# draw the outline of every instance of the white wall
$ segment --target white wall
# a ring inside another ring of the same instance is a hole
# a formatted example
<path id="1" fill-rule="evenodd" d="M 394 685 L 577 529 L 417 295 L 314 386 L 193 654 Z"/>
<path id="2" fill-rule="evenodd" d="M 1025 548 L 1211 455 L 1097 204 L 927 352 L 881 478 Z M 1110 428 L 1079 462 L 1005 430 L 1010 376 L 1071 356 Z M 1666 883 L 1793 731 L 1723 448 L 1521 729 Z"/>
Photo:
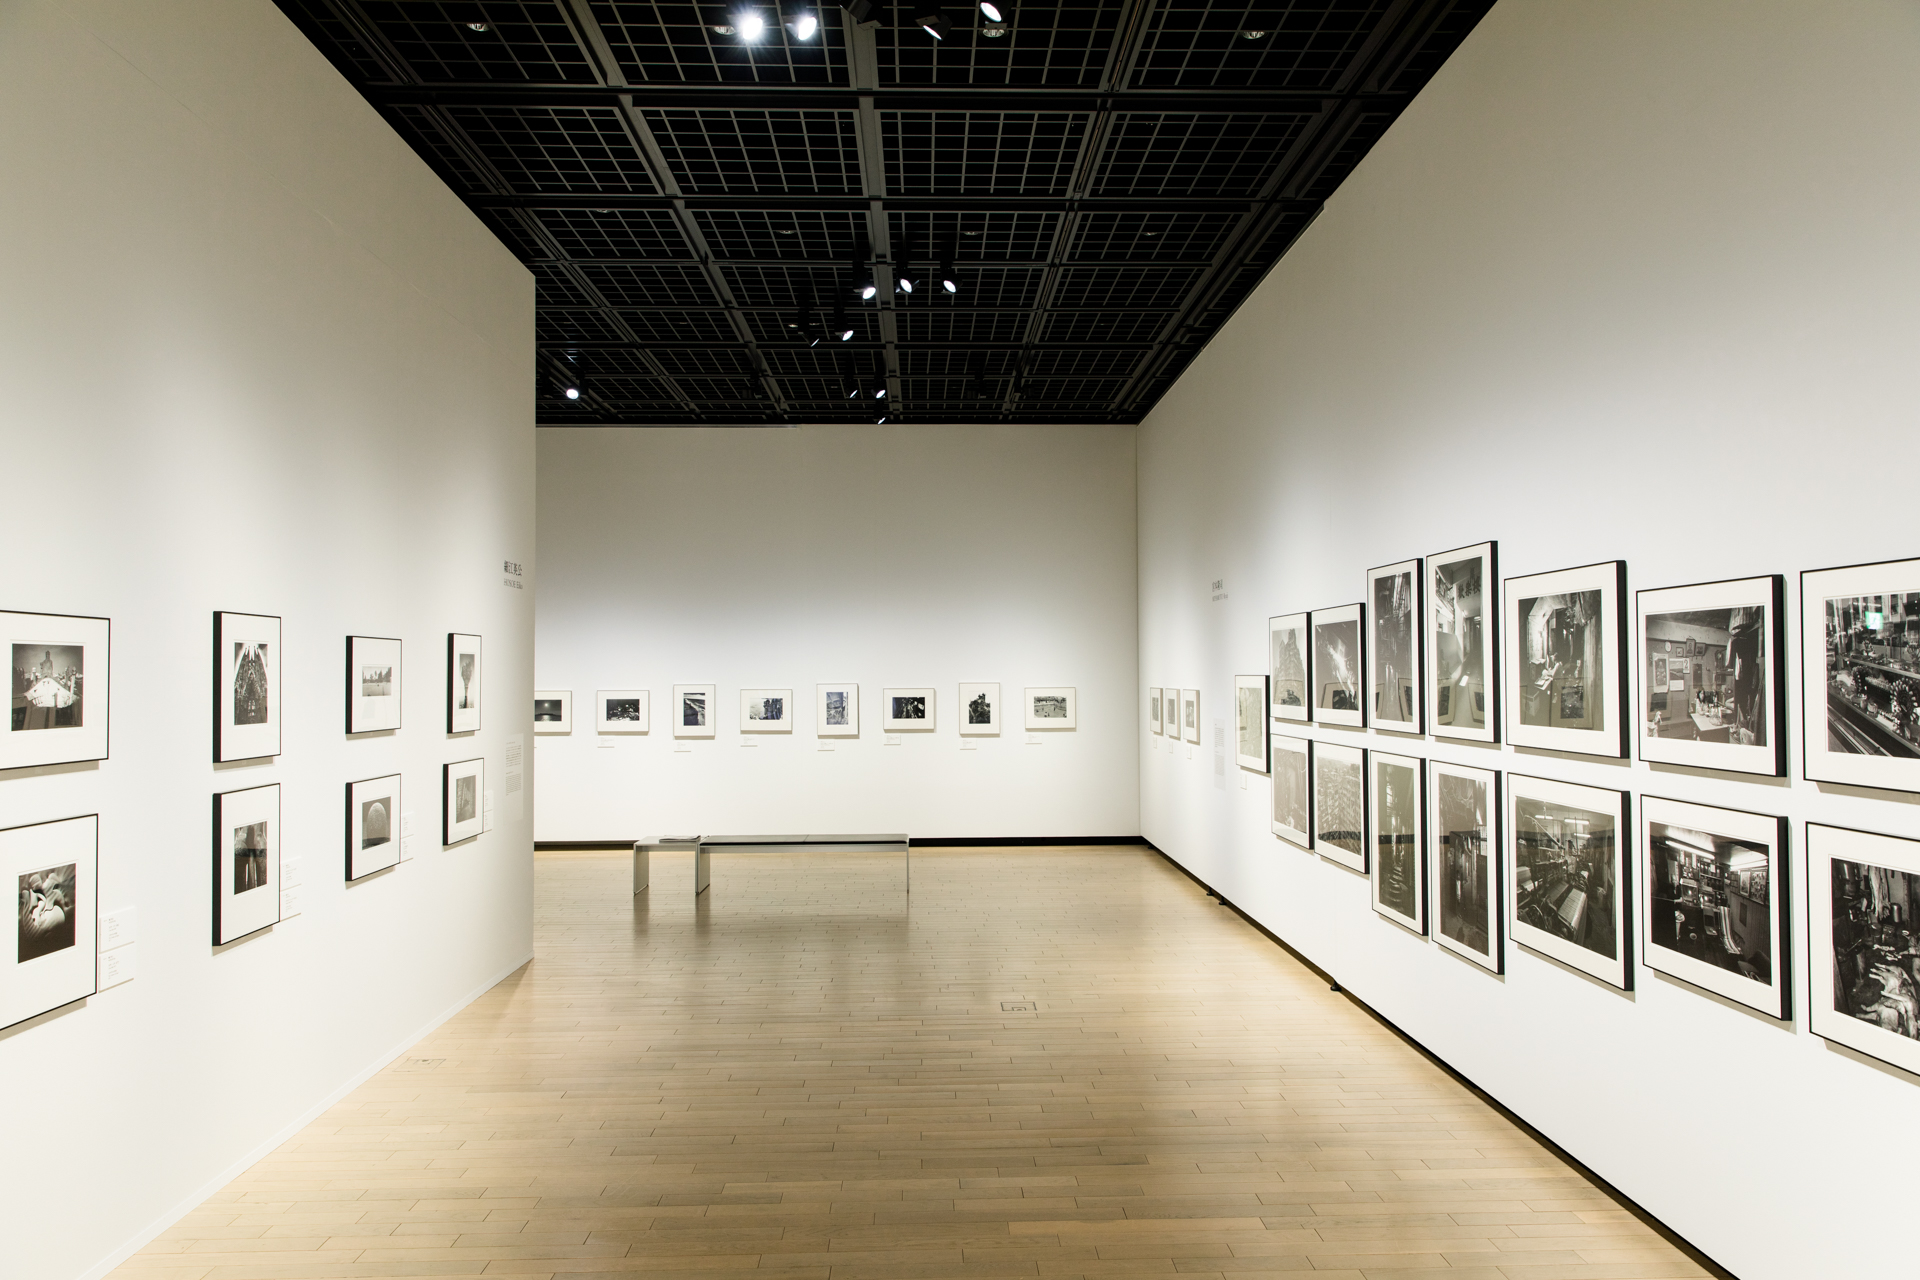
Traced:
<path id="1" fill-rule="evenodd" d="M 99 812 L 103 908 L 138 908 L 138 977 L 68 1009 L 0 1033 L 7 1136 L 0 1143 L 0 1273 L 51 1280 L 96 1273 L 254 1159 L 292 1127 L 529 955 L 531 811 L 503 805 L 497 830 L 453 851 L 438 848 L 438 765 L 484 754 L 497 792 L 507 736 L 530 730 L 531 592 L 503 587 L 502 559 L 532 560 L 532 290 L 530 278 L 266 0 L 19 0 L 0 6 L 0 450 L 5 459 L 6 608 L 112 617 L 111 758 L 104 763 L 0 775 L 0 827 Z M 302 860 L 304 914 L 217 954 L 210 945 L 210 795 L 275 781 L 283 787 L 284 857 Z M 211 616 L 216 608 L 282 615 L 286 656 L 283 754 L 274 762 L 214 767 L 209 737 Z M 343 884 L 343 783 L 400 770 L 417 856 L 352 888 Z M 349 631 L 404 638 L 404 728 L 350 743 L 343 735 L 342 646 Z M 477 737 L 449 740 L 443 729 L 444 642 L 453 628 L 485 635 L 489 712 Z"/>
<path id="2" fill-rule="evenodd" d="M 1264 670 L 1267 616 L 1359 600 L 1366 568 L 1496 537 L 1507 576 L 1624 557 L 1634 589 L 1920 554 L 1910 491 L 1920 460 L 1914 415 L 1920 350 L 1920 167 L 1920 10 L 1909 3 L 1757 3 L 1752 0 L 1501 0 L 1141 429 L 1141 684 L 1200 684 L 1218 713 L 1236 672 Z M 1635 995 L 1610 992 L 1511 945 L 1506 979 L 1492 978 L 1370 913 L 1365 882 L 1267 834 L 1267 780 L 1212 786 L 1210 753 L 1142 751 L 1144 834 L 1429 1047 L 1745 1280 L 1913 1274 L 1906 1232 L 1914 1182 L 1905 1136 L 1920 1132 L 1920 1081 L 1830 1048 L 1808 1031 L 1802 980 L 1798 1026 L 1783 1029 L 1641 969 Z M 1793 816 L 1796 851 L 1806 818 L 1920 836 L 1920 809 L 1896 796 L 1557 756 L 1322 729 L 1317 736 L 1605 786 Z M 1211 603 L 1208 582 L 1224 576 L 1229 598 Z M 1795 951 L 1806 937 L 1796 884 Z M 1801 770 L 1795 693 L 1792 770 Z"/>
<path id="3" fill-rule="evenodd" d="M 536 684 L 574 692 L 574 733 L 540 737 L 540 840 L 630 839 L 669 832 L 903 832 L 928 836 L 1112 836 L 1138 833 L 1138 747 L 1132 733 L 1136 663 L 1133 427 L 834 426 L 787 429 L 541 429 L 538 445 L 541 577 Z M 998 681 L 1010 712 L 1028 685 L 1076 686 L 1079 728 L 1028 746 L 1019 716 L 968 752 L 955 728 L 959 682 Z M 674 683 L 719 685 L 718 736 L 677 754 L 666 707 Z M 878 697 L 883 686 L 936 686 L 936 730 L 884 745 Z M 596 689 L 650 688 L 654 726 L 647 736 L 598 736 L 590 719 Z M 859 681 L 862 737 L 816 750 L 815 684 Z M 740 735 L 740 688 L 792 688 L 800 707 L 791 735 Z"/>

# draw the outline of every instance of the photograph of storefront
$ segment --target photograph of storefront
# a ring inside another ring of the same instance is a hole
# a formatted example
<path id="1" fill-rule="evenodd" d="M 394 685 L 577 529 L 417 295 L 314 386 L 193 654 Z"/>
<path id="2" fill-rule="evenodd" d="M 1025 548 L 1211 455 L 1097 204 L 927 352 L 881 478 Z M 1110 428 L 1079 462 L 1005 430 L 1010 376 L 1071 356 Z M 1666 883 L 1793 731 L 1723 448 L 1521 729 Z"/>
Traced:
<path id="1" fill-rule="evenodd" d="M 1920 757 L 1920 592 L 1830 597 L 1824 602 L 1827 657 L 1827 750 L 1845 754 Z"/>

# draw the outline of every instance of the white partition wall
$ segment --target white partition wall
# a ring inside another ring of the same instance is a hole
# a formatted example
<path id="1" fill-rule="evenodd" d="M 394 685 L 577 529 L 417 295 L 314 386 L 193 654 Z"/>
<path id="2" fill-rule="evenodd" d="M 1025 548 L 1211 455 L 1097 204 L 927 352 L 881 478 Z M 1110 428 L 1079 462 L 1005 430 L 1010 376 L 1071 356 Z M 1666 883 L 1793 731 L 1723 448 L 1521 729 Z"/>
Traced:
<path id="1" fill-rule="evenodd" d="M 1920 466 L 1919 351 L 1920 30 L 1912 5 L 1501 0 L 1140 430 L 1141 685 L 1197 684 L 1209 724 L 1229 716 L 1233 674 L 1264 669 L 1268 616 L 1359 600 L 1367 568 L 1497 538 L 1503 577 L 1624 558 L 1629 590 L 1769 573 L 1787 574 L 1789 619 L 1797 622 L 1799 569 L 1920 555 L 1908 489 Z M 1806 1013 L 1803 819 L 1920 836 L 1914 797 L 1810 784 L 1800 777 L 1799 633 L 1789 625 L 1790 781 L 1333 728 L 1298 729 L 1311 738 L 1792 817 L 1796 1022 L 1782 1026 L 1638 966 L 1637 991 L 1621 994 L 1509 943 L 1506 976 L 1490 975 L 1370 911 L 1366 880 L 1269 835 L 1268 779 L 1219 783 L 1211 754 L 1141 753 L 1145 835 L 1428 1047 L 1744 1280 L 1909 1274 L 1912 1171 L 1901 1136 L 1920 1132 L 1920 1081 L 1815 1038 Z"/>
<path id="2" fill-rule="evenodd" d="M 9 1103 L 0 1174 L 0 1274 L 42 1280 L 96 1275 L 529 956 L 531 807 L 502 790 L 514 738 L 530 733 L 531 591 L 506 585 L 505 560 L 533 569 L 532 288 L 530 277 L 267 0 L 22 0 L 0 6 L 0 446 L 7 565 L 0 608 L 112 618 L 111 748 L 103 763 L 0 773 L 0 827 L 99 813 L 101 908 L 133 933 L 134 978 L 64 1010 L 0 1032 L 0 1081 Z M 282 922 L 221 949 L 211 944 L 212 794 L 275 784 L 279 790 Z M 278 616 L 283 653 L 280 755 L 268 761 L 212 763 L 213 611 Z M 400 773 L 412 858 L 351 886 L 345 883 L 345 783 Z M 401 728 L 348 740 L 343 649 L 349 633 L 402 639 Z M 439 847 L 440 764 L 484 756 L 495 803 L 493 829 L 458 849 Z M 444 701 L 447 632 L 484 636 L 486 716 L 478 733 L 449 738 Z"/>

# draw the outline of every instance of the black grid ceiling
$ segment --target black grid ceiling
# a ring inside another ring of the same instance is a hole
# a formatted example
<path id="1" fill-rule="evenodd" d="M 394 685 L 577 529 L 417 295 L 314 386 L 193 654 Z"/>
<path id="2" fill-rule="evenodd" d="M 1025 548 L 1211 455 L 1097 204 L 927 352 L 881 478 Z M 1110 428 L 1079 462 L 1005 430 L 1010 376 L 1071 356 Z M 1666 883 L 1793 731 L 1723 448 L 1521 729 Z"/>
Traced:
<path id="1" fill-rule="evenodd" d="M 533 271 L 538 285 L 539 421 L 543 424 L 755 424 L 873 420 L 882 404 L 892 421 L 1138 422 L 1316 214 L 1322 203 L 1491 5 L 1492 0 L 1325 0 L 1251 5 L 1197 0 L 1084 0 L 1042 8 L 1003 4 L 1009 29 L 990 39 L 976 7 L 948 4 L 949 37 L 936 43 L 912 19 L 919 6 L 881 3 L 865 26 L 828 5 L 810 42 L 780 24 L 794 3 L 665 4 L 659 0 L 279 0 L 279 4 Z M 946 296 L 934 281 L 863 304 L 853 300 L 849 257 L 868 252 L 887 281 L 898 271 L 931 276 L 944 243 L 955 246 L 960 293 Z M 715 31 L 750 7 L 769 25 L 757 44 Z M 840 303 L 853 339 L 812 344 Z"/>

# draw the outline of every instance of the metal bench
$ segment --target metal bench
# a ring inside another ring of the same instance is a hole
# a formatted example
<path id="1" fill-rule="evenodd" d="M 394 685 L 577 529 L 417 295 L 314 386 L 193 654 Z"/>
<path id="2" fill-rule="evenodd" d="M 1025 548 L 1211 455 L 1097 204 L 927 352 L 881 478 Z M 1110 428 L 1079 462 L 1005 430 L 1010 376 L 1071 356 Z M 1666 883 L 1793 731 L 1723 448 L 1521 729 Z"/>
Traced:
<path id="1" fill-rule="evenodd" d="M 633 892 L 636 896 L 650 887 L 650 854 L 654 851 L 693 851 L 695 856 L 695 898 L 709 887 L 711 876 L 711 855 L 716 850 L 812 848 L 818 850 L 899 850 L 904 856 L 906 893 L 911 891 L 911 864 L 910 837 L 902 832 L 881 834 L 720 835 L 686 836 L 665 836 L 635 842 L 633 849 Z"/>

